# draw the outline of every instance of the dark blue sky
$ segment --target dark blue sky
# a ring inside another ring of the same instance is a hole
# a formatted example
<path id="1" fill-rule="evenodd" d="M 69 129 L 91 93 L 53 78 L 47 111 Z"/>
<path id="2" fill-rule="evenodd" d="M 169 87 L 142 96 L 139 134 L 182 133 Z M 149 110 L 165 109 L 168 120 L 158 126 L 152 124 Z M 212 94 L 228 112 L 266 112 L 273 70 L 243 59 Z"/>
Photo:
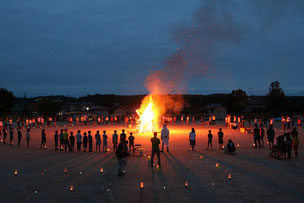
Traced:
<path id="1" fill-rule="evenodd" d="M 18 96 L 23 96 L 25 91 L 30 96 L 62 94 L 75 96 L 98 93 L 129 94 L 140 94 L 148 92 L 144 85 L 146 77 L 151 71 L 164 69 L 167 58 L 183 50 L 188 66 L 185 72 L 183 87 L 186 93 L 196 94 L 227 93 L 234 89 L 242 88 L 249 94 L 265 94 L 271 81 L 279 80 L 287 94 L 304 94 L 304 1 L 298 0 L 287 1 L 283 0 L 193 0 L 189 1 L 181 0 L 92 0 L 88 1 L 82 0 L 0 0 L 0 86 L 13 91 Z"/>

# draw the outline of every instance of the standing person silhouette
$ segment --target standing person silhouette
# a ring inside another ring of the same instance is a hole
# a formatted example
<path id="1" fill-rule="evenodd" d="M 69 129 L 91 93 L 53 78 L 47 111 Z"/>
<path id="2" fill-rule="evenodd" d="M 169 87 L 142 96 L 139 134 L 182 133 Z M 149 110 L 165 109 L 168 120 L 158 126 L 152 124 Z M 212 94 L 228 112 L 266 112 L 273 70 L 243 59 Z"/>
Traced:
<path id="1" fill-rule="evenodd" d="M 88 138 L 89 148 L 89 152 L 92 152 L 93 144 L 93 138 L 91 134 L 91 131 L 88 131 Z"/>
<path id="2" fill-rule="evenodd" d="M 71 151 L 74 151 L 75 141 L 75 135 L 74 137 L 73 132 L 70 132 L 70 137 L 69 138 L 71 147 Z"/>
<path id="3" fill-rule="evenodd" d="M 108 150 L 108 143 L 107 145 L 108 142 L 107 141 L 108 137 L 105 130 L 103 132 L 103 152 L 107 152 Z"/>
<path id="4" fill-rule="evenodd" d="M 112 136 L 113 150 L 115 152 L 116 152 L 118 143 L 118 135 L 116 130 L 114 130 L 114 134 Z"/>
<path id="5" fill-rule="evenodd" d="M 124 170 L 127 163 L 126 158 L 127 157 L 129 156 L 127 144 L 129 143 L 124 138 L 123 136 L 122 139 L 121 139 L 116 152 L 116 155 L 118 159 L 119 165 L 118 172 L 118 176 L 123 176 L 125 174 L 125 170 Z"/>
<path id="6" fill-rule="evenodd" d="M 261 147 L 260 136 L 260 131 L 258 127 L 257 128 L 257 124 L 255 124 L 255 129 L 254 127 L 253 134 L 254 140 L 255 148 L 257 148 L 257 141 L 259 143 L 259 147 Z"/>
<path id="7" fill-rule="evenodd" d="M 77 147 L 77 151 L 81 151 L 82 137 L 81 132 L 82 131 L 78 130 L 76 136 Z"/>
<path id="8" fill-rule="evenodd" d="M 42 129 L 41 138 L 41 149 L 46 149 L 46 136 L 45 131 L 46 130 Z"/>
<path id="9" fill-rule="evenodd" d="M 29 148 L 30 140 L 31 139 L 30 134 L 30 128 L 27 129 L 26 138 L 27 144 L 27 148 Z"/>
<path id="10" fill-rule="evenodd" d="M 211 150 L 212 150 L 212 140 L 213 136 L 211 132 L 211 130 L 209 130 L 208 139 L 208 143 L 207 150 L 209 150 L 209 145 Z"/>
<path id="11" fill-rule="evenodd" d="M 134 148 L 134 141 L 135 139 L 132 132 L 131 131 L 129 138 L 128 136 L 129 144 L 129 150 L 131 153 L 131 147 L 133 149 L 133 153 L 135 149 Z"/>
<path id="12" fill-rule="evenodd" d="M 223 147 L 223 139 L 224 133 L 222 132 L 222 128 L 219 128 L 218 137 L 219 144 L 219 148 L 222 149 Z"/>
<path id="13" fill-rule="evenodd" d="M 63 135 L 64 133 L 62 128 L 59 136 L 60 142 L 60 151 L 64 150 L 63 149 L 64 143 Z"/>
<path id="14" fill-rule="evenodd" d="M 120 139 L 122 140 L 126 140 L 126 136 L 125 131 L 126 130 L 122 129 L 122 133 L 120 135 Z"/>
<path id="15" fill-rule="evenodd" d="M 9 132 L 10 136 L 10 145 L 13 145 L 13 141 L 14 133 L 11 127 Z"/>
<path id="16" fill-rule="evenodd" d="M 155 137 L 151 138 L 152 147 L 151 162 L 151 167 L 153 167 L 153 162 L 155 154 L 157 155 L 158 159 L 158 163 L 159 167 L 161 167 L 160 154 L 160 148 L 159 150 L 160 141 L 158 137 L 157 139 L 157 132 L 154 132 L 154 136 Z"/>
<path id="17" fill-rule="evenodd" d="M 98 129 L 96 135 L 95 133 L 96 147 L 96 153 L 97 151 L 100 152 L 101 138 L 100 133 L 99 135 L 99 131 Z"/>
<path id="18" fill-rule="evenodd" d="M 192 149 L 193 152 L 194 150 L 194 148 L 196 144 L 196 135 L 195 130 L 193 127 L 190 133 L 189 132 L 189 137 L 190 145 Z"/>
<path id="19" fill-rule="evenodd" d="M 58 139 L 59 137 L 57 129 L 55 132 L 54 138 L 55 146 L 55 150 L 58 150 Z"/>
<path id="20" fill-rule="evenodd" d="M 18 146 L 19 148 L 22 138 L 22 134 L 20 130 L 18 130 L 18 135 L 17 133 L 18 137 Z"/>
<path id="21" fill-rule="evenodd" d="M 272 126 L 272 123 L 269 127 L 269 129 L 267 131 L 267 137 L 269 145 L 269 149 L 273 149 L 274 146 L 274 142 L 275 132 Z"/>
<path id="22" fill-rule="evenodd" d="M 84 134 L 83 139 L 83 147 L 85 153 L 87 150 L 87 146 L 88 140 L 87 133 L 86 132 L 82 133 Z"/>
<path id="23" fill-rule="evenodd" d="M 65 150 L 66 152 L 68 147 L 69 151 L 71 151 L 71 147 L 69 141 L 69 136 L 67 132 L 67 129 L 63 130 L 66 132 L 63 133 L 63 137 L 65 148 Z"/>
<path id="24" fill-rule="evenodd" d="M 164 148 L 164 145 L 168 146 L 167 147 L 167 152 L 169 152 L 169 131 L 165 123 L 163 126 L 163 130 L 162 128 L 161 132 L 162 148 L 161 152 L 163 152 Z"/>

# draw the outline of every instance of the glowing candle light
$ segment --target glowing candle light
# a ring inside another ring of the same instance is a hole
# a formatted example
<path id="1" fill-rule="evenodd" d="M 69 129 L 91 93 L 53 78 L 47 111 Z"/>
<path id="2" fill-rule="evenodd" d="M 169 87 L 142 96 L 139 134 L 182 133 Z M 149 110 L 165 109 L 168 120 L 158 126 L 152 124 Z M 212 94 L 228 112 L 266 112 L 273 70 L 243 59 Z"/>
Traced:
<path id="1" fill-rule="evenodd" d="M 151 159 L 151 157 L 149 155 L 148 158 L 149 162 Z"/>
<path id="2" fill-rule="evenodd" d="M 166 188 L 166 186 L 163 186 L 164 191 Z"/>
<path id="3" fill-rule="evenodd" d="M 144 189 L 144 183 L 142 181 L 140 184 L 140 189 Z"/>
<path id="4" fill-rule="evenodd" d="M 216 168 L 219 168 L 219 163 L 216 163 Z"/>
<path id="5" fill-rule="evenodd" d="M 110 148 L 107 148 L 107 151 L 110 152 Z"/>
<path id="6" fill-rule="evenodd" d="M 104 172 L 103 168 L 100 168 L 100 173 L 103 173 Z"/>
<path id="7" fill-rule="evenodd" d="M 3 139 L 1 139 L 1 143 L 3 143 Z"/>
<path id="8" fill-rule="evenodd" d="M 241 147 L 239 146 L 241 145 L 237 144 L 237 148 Z"/>
<path id="9" fill-rule="evenodd" d="M 200 155 L 200 159 L 203 159 L 203 155 Z"/>
<path id="10" fill-rule="evenodd" d="M 44 172 L 42 170 L 41 173 L 42 177 L 44 174 Z"/>
<path id="11" fill-rule="evenodd" d="M 231 174 L 229 172 L 228 177 L 229 181 L 231 178 Z"/>
<path id="12" fill-rule="evenodd" d="M 64 174 L 68 173 L 67 172 L 67 168 L 64 168 Z"/>
<path id="13" fill-rule="evenodd" d="M 189 182 L 185 181 L 185 187 L 188 188 L 188 183 Z"/>
<path id="14" fill-rule="evenodd" d="M 255 147 L 255 143 L 253 143 L 254 148 Z"/>
<path id="15" fill-rule="evenodd" d="M 18 175 L 18 170 L 17 169 L 14 171 L 14 175 Z"/>
<path id="16" fill-rule="evenodd" d="M 70 191 L 73 192 L 74 188 L 74 186 L 72 185 L 70 185 Z"/>
<path id="17" fill-rule="evenodd" d="M 212 182 L 212 186 L 215 186 L 215 184 L 216 183 Z"/>

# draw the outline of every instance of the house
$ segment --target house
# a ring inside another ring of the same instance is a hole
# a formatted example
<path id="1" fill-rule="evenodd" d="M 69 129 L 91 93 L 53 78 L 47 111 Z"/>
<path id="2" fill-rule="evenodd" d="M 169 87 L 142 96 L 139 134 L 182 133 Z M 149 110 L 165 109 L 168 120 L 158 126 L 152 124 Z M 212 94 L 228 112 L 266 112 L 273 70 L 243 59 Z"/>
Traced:
<path id="1" fill-rule="evenodd" d="M 223 104 L 211 104 L 206 106 L 205 107 L 205 108 L 207 111 L 209 115 L 210 115 L 214 114 L 217 118 L 218 119 L 224 119 L 226 117 L 227 113 L 227 108 L 222 105 Z"/>
<path id="2" fill-rule="evenodd" d="M 90 114 L 94 114 L 100 116 L 109 116 L 109 109 L 107 107 L 101 106 L 95 106 L 93 107 L 87 107 L 87 109 L 86 109 Z"/>
<path id="3" fill-rule="evenodd" d="M 129 108 L 127 106 L 116 103 L 116 105 L 115 103 L 111 109 L 111 113 L 114 115 L 121 115 L 119 116 L 123 117 L 127 115 L 133 114 L 134 112 Z"/>

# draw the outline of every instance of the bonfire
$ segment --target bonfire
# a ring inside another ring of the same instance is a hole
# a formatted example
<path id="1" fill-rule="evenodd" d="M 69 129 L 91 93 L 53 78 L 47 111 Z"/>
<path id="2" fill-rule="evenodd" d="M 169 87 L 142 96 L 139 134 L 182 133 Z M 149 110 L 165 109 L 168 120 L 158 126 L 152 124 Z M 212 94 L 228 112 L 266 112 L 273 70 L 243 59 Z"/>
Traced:
<path id="1" fill-rule="evenodd" d="M 137 114 L 138 114 L 139 118 L 137 122 L 138 131 L 141 133 L 144 132 L 154 132 L 158 124 L 158 117 L 159 117 L 157 108 L 153 101 L 152 95 L 148 95 L 150 96 L 145 97 L 139 109 L 136 110 Z"/>

